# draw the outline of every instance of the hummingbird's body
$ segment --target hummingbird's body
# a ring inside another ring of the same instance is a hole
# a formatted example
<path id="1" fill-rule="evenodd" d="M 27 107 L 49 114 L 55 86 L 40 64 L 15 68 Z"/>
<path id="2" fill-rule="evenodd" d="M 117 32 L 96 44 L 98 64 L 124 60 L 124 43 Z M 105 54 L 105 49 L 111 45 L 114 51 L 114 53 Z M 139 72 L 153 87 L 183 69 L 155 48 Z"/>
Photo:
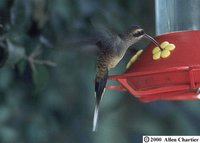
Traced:
<path id="1" fill-rule="evenodd" d="M 100 41 L 96 44 L 99 48 L 99 53 L 97 59 L 96 73 L 95 82 L 95 87 L 96 103 L 94 116 L 93 125 L 93 131 L 95 131 L 98 118 L 98 113 L 100 101 L 101 101 L 106 84 L 108 76 L 108 71 L 112 68 L 113 68 L 118 64 L 125 54 L 128 48 L 135 43 L 140 40 L 145 36 L 147 38 L 151 39 L 153 42 L 159 45 L 156 41 L 153 41 L 154 39 L 144 33 L 143 29 L 137 26 L 132 26 L 132 27 L 122 34 L 117 35 L 113 35 L 106 39 Z"/>
<path id="2" fill-rule="evenodd" d="M 100 50 L 97 58 L 97 76 L 99 71 L 102 67 L 100 66 L 103 64 L 105 64 L 106 68 L 111 69 L 109 68 L 114 68 L 118 63 L 124 55 L 126 51 L 127 48 L 124 47 L 127 45 L 123 45 L 123 41 L 122 40 L 119 36 L 116 36 L 116 37 L 112 39 L 108 39 L 108 41 L 106 42 L 100 41 L 97 43 L 97 47 L 98 46 Z M 123 46 L 124 48 L 122 51 L 121 47 Z M 98 68 L 99 66 L 100 68 L 99 70 Z"/>

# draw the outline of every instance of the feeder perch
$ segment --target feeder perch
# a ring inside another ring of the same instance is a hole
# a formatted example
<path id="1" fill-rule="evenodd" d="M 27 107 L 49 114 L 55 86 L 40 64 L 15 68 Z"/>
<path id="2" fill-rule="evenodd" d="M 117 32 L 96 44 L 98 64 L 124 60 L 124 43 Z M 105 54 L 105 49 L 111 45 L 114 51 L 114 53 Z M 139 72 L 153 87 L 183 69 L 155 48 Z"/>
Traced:
<path id="1" fill-rule="evenodd" d="M 121 86 L 108 86 L 107 89 L 114 90 L 124 90 L 128 91 L 135 96 L 140 100 L 144 102 L 148 102 L 156 100 L 193 100 L 200 99 L 200 63 L 200 30 L 192 30 L 190 31 L 184 31 L 167 33 L 160 35 L 154 38 L 160 43 L 167 41 L 175 45 L 176 47 L 168 56 L 163 58 L 153 59 L 152 51 L 155 47 L 154 43 L 150 43 L 146 49 L 142 53 L 134 63 L 122 74 L 109 76 L 109 80 L 115 80 L 119 82 Z"/>

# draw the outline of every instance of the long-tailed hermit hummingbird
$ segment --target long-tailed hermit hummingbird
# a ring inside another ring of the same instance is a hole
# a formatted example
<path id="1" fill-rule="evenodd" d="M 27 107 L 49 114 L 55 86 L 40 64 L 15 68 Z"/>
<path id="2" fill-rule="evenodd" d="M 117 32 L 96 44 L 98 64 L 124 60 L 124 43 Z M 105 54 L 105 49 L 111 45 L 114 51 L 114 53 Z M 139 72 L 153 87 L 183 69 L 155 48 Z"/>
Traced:
<path id="1" fill-rule="evenodd" d="M 93 131 L 96 131 L 97 121 L 98 121 L 99 107 L 101 101 L 104 93 L 107 81 L 108 75 L 108 71 L 112 68 L 113 68 L 118 64 L 125 54 L 128 48 L 133 45 L 137 42 L 144 38 L 148 39 L 152 42 L 159 47 L 160 47 L 159 43 L 153 38 L 144 32 L 144 30 L 138 26 L 133 25 L 135 26 L 131 26 L 128 30 L 121 34 L 114 34 L 110 36 L 97 42 L 96 44 L 99 48 L 99 52 L 97 58 L 96 68 L 95 87 L 96 104 L 95 107 L 93 122 Z"/>

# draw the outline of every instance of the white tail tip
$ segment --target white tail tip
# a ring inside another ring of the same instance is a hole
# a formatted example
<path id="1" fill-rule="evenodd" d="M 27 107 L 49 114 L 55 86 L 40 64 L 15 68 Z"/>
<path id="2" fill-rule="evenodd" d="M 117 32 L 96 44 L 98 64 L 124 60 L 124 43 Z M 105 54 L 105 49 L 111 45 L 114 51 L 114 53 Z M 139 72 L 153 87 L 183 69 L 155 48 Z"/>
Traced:
<path id="1" fill-rule="evenodd" d="M 95 132 L 97 127 L 98 115 L 99 109 L 96 105 L 95 108 L 93 120 L 93 127 L 92 131 Z"/>

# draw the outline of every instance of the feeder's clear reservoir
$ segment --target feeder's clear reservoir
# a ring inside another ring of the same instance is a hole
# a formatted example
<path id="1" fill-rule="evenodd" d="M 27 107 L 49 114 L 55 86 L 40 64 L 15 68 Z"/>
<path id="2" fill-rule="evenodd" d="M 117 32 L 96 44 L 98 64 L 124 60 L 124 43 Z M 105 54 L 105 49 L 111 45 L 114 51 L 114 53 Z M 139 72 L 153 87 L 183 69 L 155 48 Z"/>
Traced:
<path id="1" fill-rule="evenodd" d="M 200 29 L 200 0 L 155 0 L 155 4 L 156 22 L 156 33 L 157 35 L 162 34 L 168 32 L 186 30 L 195 30 Z"/>

